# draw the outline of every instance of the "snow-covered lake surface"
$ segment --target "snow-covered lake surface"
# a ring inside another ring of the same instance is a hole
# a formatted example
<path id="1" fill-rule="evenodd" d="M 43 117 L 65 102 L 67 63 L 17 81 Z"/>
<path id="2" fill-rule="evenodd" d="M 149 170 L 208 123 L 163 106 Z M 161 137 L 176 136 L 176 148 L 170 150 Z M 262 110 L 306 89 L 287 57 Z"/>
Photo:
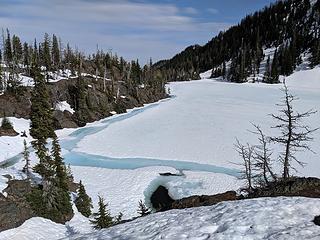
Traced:
<path id="1" fill-rule="evenodd" d="M 192 169 L 191 163 L 203 164 L 228 168 L 235 168 L 234 162 L 239 162 L 239 158 L 233 146 L 237 138 L 252 143 L 256 143 L 256 137 L 247 130 L 252 130 L 251 122 L 260 125 L 267 134 L 277 134 L 271 127 L 277 123 L 268 115 L 277 112 L 276 104 L 282 99 L 281 85 L 251 84 L 235 84 L 210 80 L 205 80 L 189 82 L 171 83 L 170 88 L 174 98 L 127 114 L 112 120 L 102 121 L 98 127 L 81 129 L 74 133 L 77 143 L 72 146 L 72 151 L 75 152 L 100 156 L 99 160 L 102 165 L 104 160 L 120 161 L 131 159 L 135 160 L 139 159 L 141 164 L 155 162 L 156 166 L 162 160 L 163 165 L 174 167 L 174 163 L 178 161 L 180 168 L 184 165 L 180 162 L 186 162 L 187 169 Z M 303 111 L 320 108 L 320 73 L 319 69 L 297 72 L 287 79 L 290 90 L 300 98 L 295 104 L 296 110 Z M 308 162 L 306 169 L 298 168 L 302 175 L 320 176 L 318 156 L 311 153 L 299 153 L 299 157 Z M 310 125 L 315 128 L 320 126 L 319 113 L 310 117 Z M 320 134 L 316 133 L 315 141 L 311 144 L 315 152 L 320 152 Z M 83 155 L 78 155 L 81 164 Z M 66 154 L 66 161 L 70 158 Z M 70 161 L 75 162 L 71 156 Z M 94 165 L 99 164 L 94 160 Z"/>

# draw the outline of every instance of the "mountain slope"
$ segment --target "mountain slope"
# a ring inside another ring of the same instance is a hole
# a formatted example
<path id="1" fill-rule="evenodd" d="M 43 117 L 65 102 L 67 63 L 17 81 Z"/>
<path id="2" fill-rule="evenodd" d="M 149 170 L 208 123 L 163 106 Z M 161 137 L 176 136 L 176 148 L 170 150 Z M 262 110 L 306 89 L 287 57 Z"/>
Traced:
<path id="1" fill-rule="evenodd" d="M 229 240 L 234 239 L 301 239 L 315 239 L 319 238 L 319 227 L 312 222 L 316 214 L 320 213 L 319 199 L 296 198 L 281 198 L 266 198 L 233 202 L 225 202 L 214 206 L 172 211 L 161 213 L 153 214 L 122 225 L 116 226 L 106 230 L 82 236 L 78 236 L 68 237 L 68 239 L 129 239 L 223 239 Z"/>
<path id="2" fill-rule="evenodd" d="M 278 2 L 244 18 L 238 25 L 231 28 L 215 37 L 204 46 L 195 45 L 189 47 L 169 60 L 161 61 L 153 66 L 157 69 L 161 69 L 164 76 L 167 81 L 199 79 L 199 74 L 213 68 L 213 77 L 223 76 L 234 82 L 243 82 L 251 75 L 259 74 L 259 63 L 263 60 L 263 50 L 272 47 L 276 47 L 275 58 L 270 64 L 270 76 L 266 76 L 266 81 L 270 83 L 277 82 L 279 74 L 289 76 L 301 62 L 301 54 L 308 52 L 311 67 L 320 64 L 320 42 L 319 38 L 320 18 L 320 0 L 287 0 Z M 230 61 L 230 70 L 226 69 L 226 63 Z"/>

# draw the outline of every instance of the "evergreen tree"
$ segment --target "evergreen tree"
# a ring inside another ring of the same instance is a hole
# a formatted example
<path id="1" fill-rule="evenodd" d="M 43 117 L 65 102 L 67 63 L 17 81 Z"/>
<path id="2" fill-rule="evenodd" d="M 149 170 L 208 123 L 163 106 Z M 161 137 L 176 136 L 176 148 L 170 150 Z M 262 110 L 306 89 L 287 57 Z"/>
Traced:
<path id="1" fill-rule="evenodd" d="M 31 111 L 30 116 L 31 124 L 30 135 L 35 139 L 32 143 L 33 148 L 34 148 L 39 159 L 39 163 L 35 167 L 35 171 L 41 175 L 46 181 L 53 176 L 53 163 L 48 153 L 48 149 L 46 147 L 47 139 L 55 136 L 53 125 L 53 118 L 52 111 L 51 107 L 49 103 L 49 97 L 47 87 L 42 75 L 38 66 L 34 65 L 32 69 L 32 76 L 34 79 L 35 84 L 32 92 L 31 101 Z"/>
<path id="2" fill-rule="evenodd" d="M 49 45 L 51 45 L 49 36 L 46 32 L 44 36 L 44 41 L 42 46 L 43 50 L 42 56 L 43 54 L 43 63 L 46 68 L 47 71 L 51 70 L 51 50 L 50 52 L 51 46 Z"/>
<path id="3" fill-rule="evenodd" d="M 98 206 L 99 204 L 99 208 L 98 212 L 93 214 L 94 216 L 94 220 L 91 220 L 91 222 L 94 226 L 95 229 L 100 229 L 107 228 L 113 225 L 113 219 L 107 209 L 107 204 L 104 203 L 104 199 L 100 196 L 99 197 L 99 201 Z"/>
<path id="4" fill-rule="evenodd" d="M 279 69 L 278 71 L 279 66 L 279 62 L 277 50 L 276 50 L 274 54 L 274 57 L 272 62 L 271 69 L 270 79 L 269 83 L 273 84 L 274 83 L 279 83 Z"/>
<path id="5" fill-rule="evenodd" d="M 53 64 L 56 71 L 59 68 L 60 64 L 60 52 L 59 43 L 57 38 L 54 34 L 52 40 L 52 56 Z"/>
<path id="6" fill-rule="evenodd" d="M 5 44 L 4 51 L 5 60 L 9 65 L 12 62 L 13 58 L 12 48 L 11 41 L 10 33 L 8 29 L 7 30 L 7 36 L 5 40 Z"/>
<path id="7" fill-rule="evenodd" d="M 4 116 L 1 123 L 1 129 L 6 130 L 12 130 L 14 129 L 12 124 L 8 118 L 7 118 L 5 114 L 4 115 Z"/>
<path id="8" fill-rule="evenodd" d="M 311 49 L 311 55 L 312 53 L 311 57 L 310 62 L 311 67 L 314 67 L 320 64 L 320 39 L 318 39 L 314 41 L 314 44 Z M 320 33 L 319 34 L 320 36 Z"/>
<path id="9" fill-rule="evenodd" d="M 145 216 L 151 213 L 151 212 L 142 201 L 141 199 L 138 204 L 138 208 L 137 213 L 141 216 Z"/>
<path id="10" fill-rule="evenodd" d="M 26 173 L 26 174 L 29 179 L 30 173 L 30 153 L 28 149 L 26 140 L 24 138 L 24 149 L 23 153 L 25 164 L 23 168 L 23 172 Z"/>
<path id="11" fill-rule="evenodd" d="M 15 62 L 15 64 L 19 63 L 21 61 L 23 52 L 22 45 L 19 37 L 15 35 L 13 35 L 12 40 L 12 48 L 13 58 Z"/>
<path id="12" fill-rule="evenodd" d="M 61 148 L 59 144 L 58 138 L 55 136 L 53 136 L 52 146 L 51 155 L 53 159 L 54 163 L 55 171 L 55 180 L 58 187 L 66 191 L 68 191 L 68 179 L 65 165 L 61 156 Z"/>
<path id="13" fill-rule="evenodd" d="M 30 56 L 29 47 L 27 43 L 25 42 L 23 45 L 23 62 L 24 66 L 28 67 L 29 69 L 30 61 Z"/>
<path id="14" fill-rule="evenodd" d="M 263 82 L 268 83 L 272 83 L 271 80 L 271 76 L 270 61 L 270 57 L 269 55 L 266 63 L 265 71 L 263 79 Z"/>
<path id="15" fill-rule="evenodd" d="M 76 200 L 75 199 L 75 204 L 78 210 L 83 216 L 88 217 L 92 214 L 91 209 L 93 207 L 91 198 L 87 195 L 84 185 L 83 186 L 82 181 L 80 181 L 79 185 L 78 196 Z"/>

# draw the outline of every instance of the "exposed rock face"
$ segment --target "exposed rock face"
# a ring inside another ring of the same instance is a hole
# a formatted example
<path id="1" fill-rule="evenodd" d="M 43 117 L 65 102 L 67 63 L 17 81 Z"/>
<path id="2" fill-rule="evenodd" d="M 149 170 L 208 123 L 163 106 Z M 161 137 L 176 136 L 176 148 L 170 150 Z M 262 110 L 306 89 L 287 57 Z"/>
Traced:
<path id="1" fill-rule="evenodd" d="M 210 196 L 205 195 L 201 196 L 193 196 L 174 201 L 171 206 L 171 209 L 180 209 L 196 207 L 205 206 L 215 205 L 216 204 L 225 201 L 231 201 L 236 200 L 238 199 L 236 193 L 237 192 L 231 191 L 228 192 L 214 195 Z"/>
<path id="2" fill-rule="evenodd" d="M 156 190 L 152 195 L 151 198 L 152 207 L 158 211 L 163 211 L 171 209 L 171 205 L 174 201 L 169 195 L 168 190 L 163 186 L 159 186 Z"/>
<path id="3" fill-rule="evenodd" d="M 315 217 L 313 222 L 317 225 L 320 226 L 320 216 L 317 216 Z"/>
<path id="4" fill-rule="evenodd" d="M 216 204 L 220 202 L 227 201 L 237 200 L 238 198 L 235 191 L 230 191 L 225 193 L 208 196 L 193 196 L 185 198 L 178 200 L 173 200 L 170 196 L 167 189 L 163 186 L 159 186 L 156 191 L 152 194 L 151 198 L 151 202 L 153 206 L 156 211 L 164 211 L 172 209 L 182 209 L 196 207 L 204 206 L 208 206 Z"/>
<path id="5" fill-rule="evenodd" d="M 133 90 L 128 88 L 125 83 L 115 80 L 113 88 L 109 80 L 105 90 L 102 81 L 97 81 L 91 77 L 83 77 L 85 89 L 82 97 L 81 106 L 79 104 L 79 91 L 77 87 L 77 79 L 66 79 L 53 83 L 47 84 L 53 109 L 58 101 L 66 101 L 76 111 L 73 115 L 67 111 L 62 112 L 58 111 L 54 111 L 55 125 L 55 129 L 68 128 L 83 126 L 87 123 L 96 121 L 111 115 L 110 112 L 114 111 L 118 113 L 122 113 L 126 112 L 126 109 L 131 109 L 135 107 L 140 107 L 144 104 L 154 102 L 167 97 L 166 93 L 156 91 L 150 87 L 137 88 Z M 0 96 L 0 116 L 1 118 L 4 112 L 8 117 L 29 118 L 31 107 L 31 93 L 32 89 L 30 87 L 26 88 L 22 88 L 18 96 L 8 93 Z M 117 99 L 115 99 L 115 95 L 119 95 Z M 117 93 L 116 89 L 119 89 L 119 94 Z"/>
<path id="6" fill-rule="evenodd" d="M 5 113 L 7 117 L 12 116 L 12 117 L 23 118 L 29 118 L 29 116 L 31 105 L 30 99 L 31 95 L 30 93 L 30 89 L 27 89 L 27 90 L 20 93 L 19 96 L 14 96 L 10 94 L 5 94 L 0 96 L 0 117 L 3 117 L 4 112 Z"/>
<path id="7" fill-rule="evenodd" d="M 289 196 L 295 196 L 315 198 L 320 198 L 320 179 L 314 178 L 293 178 L 286 181 L 276 182 L 272 183 L 267 187 L 254 190 L 254 192 L 249 194 L 248 198 L 266 197 Z"/>
<path id="8" fill-rule="evenodd" d="M 19 135 L 14 129 L 4 129 L 0 128 L 0 137 L 3 136 L 9 136 L 11 137 Z"/>
<path id="9" fill-rule="evenodd" d="M 78 126 L 74 120 L 72 120 L 73 117 L 71 113 L 67 111 L 62 112 L 60 111 L 55 111 L 54 114 L 54 126 L 56 129 L 71 128 L 77 128 Z"/>
<path id="10" fill-rule="evenodd" d="M 24 197 L 27 194 L 31 191 L 31 186 L 29 181 L 25 180 L 25 181 L 12 180 L 8 182 L 8 187 L 4 190 L 7 194 L 7 197 L 4 197 L 1 193 L 0 200 L 0 231 L 6 230 L 20 226 L 25 221 L 35 216 L 30 206 Z"/>

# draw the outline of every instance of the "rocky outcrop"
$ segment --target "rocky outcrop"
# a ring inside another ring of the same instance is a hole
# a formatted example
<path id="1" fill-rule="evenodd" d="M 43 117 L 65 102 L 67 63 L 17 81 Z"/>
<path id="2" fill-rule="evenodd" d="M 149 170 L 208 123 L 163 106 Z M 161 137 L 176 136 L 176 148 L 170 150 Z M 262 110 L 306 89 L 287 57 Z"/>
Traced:
<path id="1" fill-rule="evenodd" d="M 30 182 L 26 180 L 22 181 L 15 180 L 10 180 L 8 183 L 8 187 L 4 191 L 8 194 L 5 198 L 1 193 L 0 202 L 0 231 L 1 231 L 17 227 L 24 223 L 27 220 L 35 216 L 30 206 L 26 200 L 24 196 L 31 192 L 31 187 Z"/>
<path id="2" fill-rule="evenodd" d="M 288 196 L 292 197 L 296 196 L 299 197 L 320 198 L 320 179 L 316 178 L 291 178 L 291 179 L 284 181 L 275 182 L 270 184 L 266 187 L 253 190 L 253 192 L 248 195 L 248 198 L 269 197 Z"/>
<path id="3" fill-rule="evenodd" d="M 159 186 L 156 190 L 152 195 L 150 199 L 153 207 L 157 211 L 165 211 L 173 209 L 182 209 L 195 207 L 206 206 L 214 205 L 220 202 L 237 200 L 239 199 L 234 191 L 231 191 L 224 193 L 208 196 L 207 195 L 199 196 L 193 196 L 185 198 L 178 200 L 173 200 L 170 196 L 168 190 L 163 186 Z"/>
<path id="4" fill-rule="evenodd" d="M 228 192 L 209 196 L 208 195 L 198 196 L 193 196 L 174 201 L 171 205 L 171 209 L 182 209 L 196 207 L 205 206 L 209 206 L 214 205 L 221 202 L 228 201 L 233 201 L 238 199 L 236 193 L 237 192 L 231 191 Z"/>
<path id="5" fill-rule="evenodd" d="M 168 190 L 163 186 L 159 186 L 156 190 L 151 196 L 151 203 L 153 207 L 156 211 L 163 211 L 171 209 L 171 205 L 174 201 L 170 196 Z"/>
<path id="6" fill-rule="evenodd" d="M 320 216 L 317 216 L 315 217 L 313 222 L 317 225 L 320 226 Z"/>
<path id="7" fill-rule="evenodd" d="M 62 112 L 58 110 L 54 111 L 55 125 L 55 129 L 68 128 L 73 128 L 83 126 L 87 123 L 96 121 L 112 115 L 110 112 L 124 113 L 127 109 L 131 109 L 135 107 L 140 107 L 147 103 L 151 103 L 167 97 L 166 93 L 157 91 L 150 87 L 146 86 L 134 89 L 128 89 L 127 84 L 121 81 L 115 81 L 113 86 L 110 80 L 106 82 L 106 89 L 103 85 L 103 81 L 88 76 L 82 78 L 84 85 L 84 91 L 82 94 L 81 106 L 79 106 L 79 90 L 77 86 L 77 79 L 73 78 L 61 80 L 57 82 L 48 84 L 49 93 L 53 109 L 57 102 L 66 101 L 76 112 L 73 114 L 67 111 Z M 27 120 L 30 116 L 31 104 L 31 87 L 21 87 L 19 94 L 15 94 L 8 92 L 0 96 L 0 118 L 4 113 L 9 117 L 26 118 Z"/>
<path id="8" fill-rule="evenodd" d="M 19 135 L 14 129 L 2 129 L 0 126 L 0 137 L 5 136 L 9 136 L 11 137 Z"/>

